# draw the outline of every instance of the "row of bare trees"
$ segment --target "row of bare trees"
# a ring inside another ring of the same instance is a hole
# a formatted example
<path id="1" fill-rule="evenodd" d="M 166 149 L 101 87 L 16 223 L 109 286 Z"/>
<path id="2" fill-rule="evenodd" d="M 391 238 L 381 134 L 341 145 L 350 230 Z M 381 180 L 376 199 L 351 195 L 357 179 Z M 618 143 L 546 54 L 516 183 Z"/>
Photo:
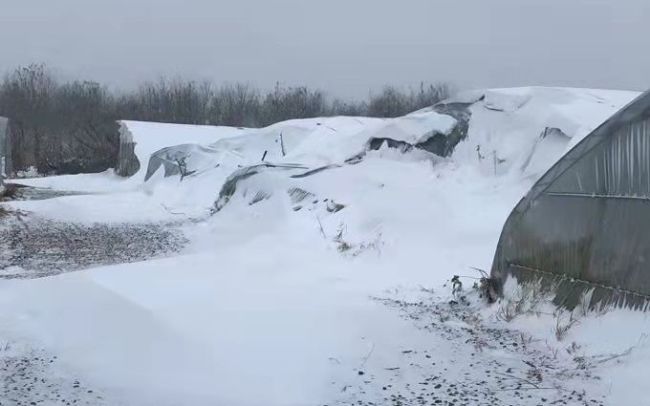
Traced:
<path id="1" fill-rule="evenodd" d="M 161 79 L 157 82 L 149 82 L 142 85 L 135 91 L 118 99 L 118 110 L 123 118 L 149 121 L 253 127 L 260 127 L 289 119 L 339 115 L 383 117 L 396 117 L 434 104 L 448 97 L 452 91 L 447 84 L 426 85 L 422 83 L 417 91 L 411 89 L 405 92 L 389 85 L 376 95 L 371 94 L 368 101 L 344 101 L 340 99 L 329 100 L 324 92 L 303 87 L 281 87 L 278 83 L 272 91 L 265 93 L 247 84 L 239 83 L 215 87 L 209 82 L 199 82 Z"/>
<path id="2" fill-rule="evenodd" d="M 0 87 L 0 115 L 9 118 L 9 131 L 10 149 L 13 172 L 34 167 L 41 173 L 70 173 L 102 171 L 114 165 L 119 145 L 118 126 L 115 120 L 115 107 L 110 95 L 105 88 L 93 82 L 75 82 L 59 83 L 41 64 L 18 68 L 5 78 Z"/>
<path id="3" fill-rule="evenodd" d="M 324 92 L 303 87 L 283 87 L 278 84 L 271 91 L 263 92 L 247 84 L 240 83 L 217 86 L 209 82 L 200 82 L 177 79 L 163 79 L 145 83 L 131 91 L 118 94 L 95 82 L 82 81 L 60 82 L 43 64 L 21 67 L 6 75 L 0 86 L 0 115 L 10 118 L 11 155 L 14 172 L 35 166 L 40 173 L 68 173 L 101 171 L 114 166 L 119 146 L 117 119 L 125 119 L 190 124 L 199 124 L 258 127 L 289 119 L 342 115 L 359 115 L 379 117 L 395 117 L 436 103 L 451 94 L 447 84 L 422 85 L 416 90 L 403 91 L 393 87 L 385 87 L 379 94 L 371 94 L 367 101 L 330 100 Z"/>

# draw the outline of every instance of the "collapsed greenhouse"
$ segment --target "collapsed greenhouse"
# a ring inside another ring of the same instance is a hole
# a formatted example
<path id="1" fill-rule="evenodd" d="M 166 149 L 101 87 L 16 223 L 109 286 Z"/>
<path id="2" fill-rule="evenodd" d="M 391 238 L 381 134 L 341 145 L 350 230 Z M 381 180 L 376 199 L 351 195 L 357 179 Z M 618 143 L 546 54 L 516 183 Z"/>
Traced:
<path id="1" fill-rule="evenodd" d="M 545 173 L 513 210 L 505 224 L 497 248 L 492 268 L 492 277 L 502 289 L 509 276 L 515 276 L 519 282 L 532 281 L 544 281 L 543 286 L 555 288 L 557 304 L 573 308 L 588 291 L 591 305 L 613 303 L 626 306 L 647 308 L 650 295 L 650 92 L 646 92 L 617 113 L 586 137 Z"/>

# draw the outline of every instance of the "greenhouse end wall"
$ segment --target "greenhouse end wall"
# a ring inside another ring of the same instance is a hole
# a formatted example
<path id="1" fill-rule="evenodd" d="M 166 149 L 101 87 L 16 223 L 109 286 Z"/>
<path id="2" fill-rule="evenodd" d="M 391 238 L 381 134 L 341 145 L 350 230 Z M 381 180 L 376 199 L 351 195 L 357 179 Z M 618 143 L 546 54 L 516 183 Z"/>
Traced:
<path id="1" fill-rule="evenodd" d="M 492 277 L 499 280 L 501 287 L 510 274 L 521 281 L 534 279 L 547 281 L 557 292 L 556 301 L 569 307 L 576 305 L 582 291 L 594 289 L 592 303 L 613 301 L 622 302 L 635 307 L 646 306 L 650 295 L 650 93 L 645 93 L 598 128 L 568 153 L 538 181 L 512 212 L 505 225 L 498 245 L 492 269 Z"/>

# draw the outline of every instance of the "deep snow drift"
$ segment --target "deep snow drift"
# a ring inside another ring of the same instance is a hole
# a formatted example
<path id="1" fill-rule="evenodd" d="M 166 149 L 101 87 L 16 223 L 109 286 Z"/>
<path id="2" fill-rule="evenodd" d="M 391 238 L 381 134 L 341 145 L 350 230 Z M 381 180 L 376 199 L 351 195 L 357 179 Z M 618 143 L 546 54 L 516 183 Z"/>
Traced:
<path id="1" fill-rule="evenodd" d="M 533 183 L 563 152 L 633 97 L 635 93 L 576 89 L 523 88 L 470 92 L 450 101 L 446 109 L 465 109 L 470 113 L 465 136 L 447 157 L 433 154 L 424 148 L 433 137 L 455 137 L 460 118 L 429 108 L 398 119 L 336 118 L 294 120 L 258 130 L 225 129 L 224 136 L 184 155 L 186 176 L 165 177 L 161 168 L 144 184 L 142 170 L 135 179 L 121 180 L 110 174 L 34 179 L 27 183 L 94 194 L 6 204 L 7 208 L 63 222 L 124 224 L 175 221 L 190 242 L 181 255 L 98 268 L 41 279 L 0 281 L 0 341 L 8 344 L 0 356 L 7 362 L 0 374 L 6 381 L 16 373 L 15 360 L 41 350 L 58 358 L 41 373 L 60 378 L 57 388 L 80 378 L 93 394 L 64 393 L 92 404 L 175 405 L 181 404 L 282 405 L 361 404 L 552 404 L 639 404 L 650 400 L 643 385 L 650 354 L 646 341 L 650 325 L 643 314 L 618 310 L 572 318 L 541 303 L 535 309 L 509 305 L 528 293 L 509 289 L 510 301 L 488 307 L 471 290 L 471 278 L 463 278 L 464 295 L 452 295 L 451 276 L 481 276 L 472 268 L 489 269 L 501 227 L 511 209 Z M 187 143 L 179 132 L 154 148 Z M 9 388 L 5 396 L 32 396 Z M 157 153 L 141 149 L 140 157 Z"/>

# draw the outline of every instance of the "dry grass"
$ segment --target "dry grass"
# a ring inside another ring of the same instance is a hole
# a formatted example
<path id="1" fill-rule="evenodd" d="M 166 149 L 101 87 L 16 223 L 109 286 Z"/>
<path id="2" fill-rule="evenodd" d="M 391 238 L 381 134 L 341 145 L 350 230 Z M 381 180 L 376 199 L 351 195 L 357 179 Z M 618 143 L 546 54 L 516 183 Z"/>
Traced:
<path id="1" fill-rule="evenodd" d="M 578 318 L 571 312 L 558 311 L 556 315 L 556 325 L 554 330 L 555 336 L 558 341 L 563 341 L 566 337 L 570 329 L 578 323 Z"/>
<path id="2" fill-rule="evenodd" d="M 543 291 L 541 281 L 531 281 L 518 286 L 516 291 L 502 301 L 497 312 L 497 318 L 504 321 L 509 322 L 521 315 L 526 314 L 537 313 L 540 305 L 550 300 L 547 294 Z"/>
<path id="3" fill-rule="evenodd" d="M 530 314 L 543 314 L 542 308 L 546 305 L 550 305 L 555 306 L 552 301 L 552 294 L 556 289 L 556 287 L 543 288 L 541 280 L 528 282 L 518 285 L 516 289 L 504 298 L 501 302 L 496 315 L 497 319 L 509 322 L 521 315 Z M 560 307 L 556 307 L 552 313 L 547 313 L 555 318 L 555 325 L 553 329 L 557 341 L 562 341 L 567 337 L 570 330 L 579 323 L 584 318 L 591 315 L 602 315 L 608 311 L 609 307 L 602 307 L 598 310 L 594 310 L 592 303 L 593 290 L 587 290 L 581 293 L 576 307 L 570 311 Z"/>

